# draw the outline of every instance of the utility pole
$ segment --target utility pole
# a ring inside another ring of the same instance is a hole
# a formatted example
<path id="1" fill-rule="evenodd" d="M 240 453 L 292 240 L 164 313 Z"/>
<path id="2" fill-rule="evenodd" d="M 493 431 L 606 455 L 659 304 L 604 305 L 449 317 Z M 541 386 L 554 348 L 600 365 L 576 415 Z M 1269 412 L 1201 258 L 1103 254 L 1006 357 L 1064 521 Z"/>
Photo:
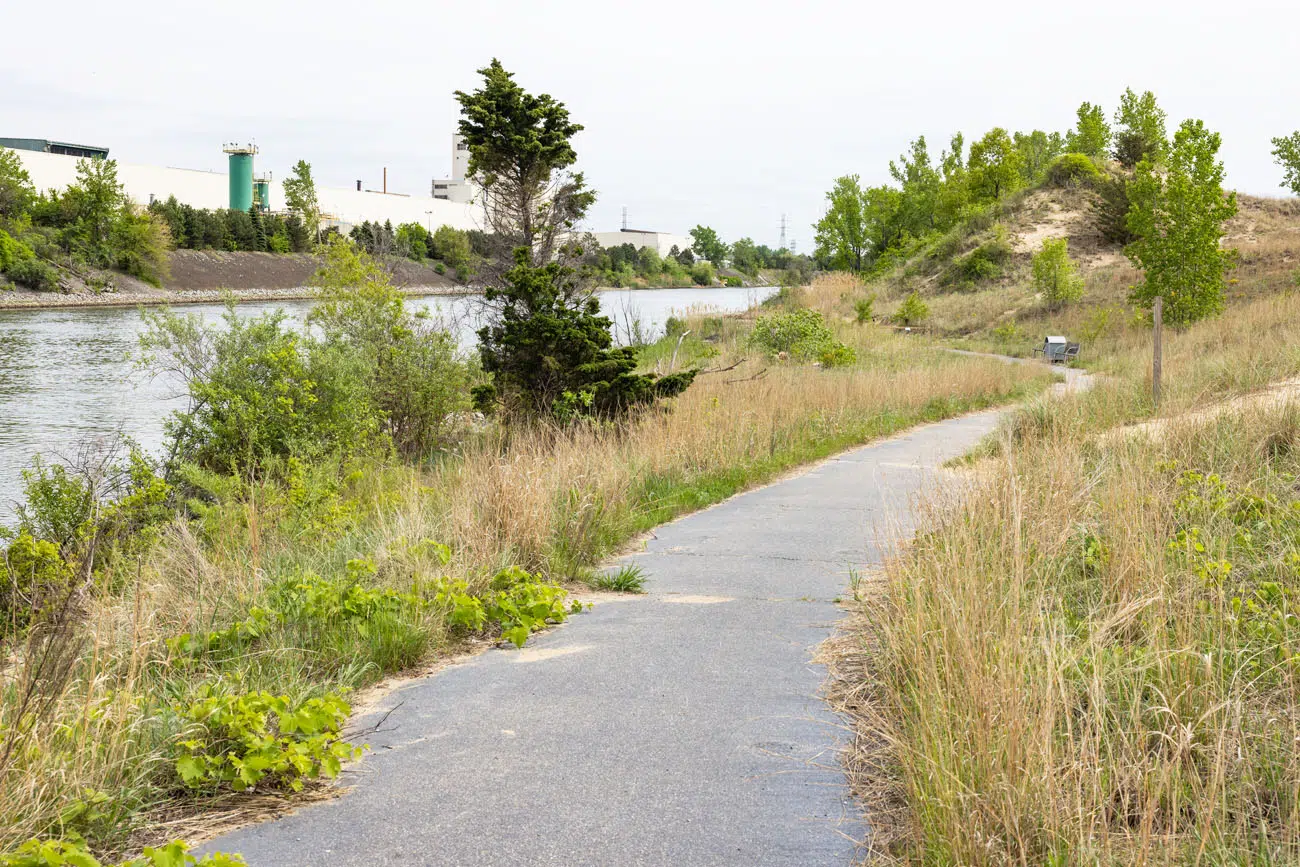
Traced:
<path id="1" fill-rule="evenodd" d="M 1155 406 L 1158 410 L 1161 398 L 1162 360 L 1162 296 L 1155 296 L 1153 310 L 1153 397 Z"/>

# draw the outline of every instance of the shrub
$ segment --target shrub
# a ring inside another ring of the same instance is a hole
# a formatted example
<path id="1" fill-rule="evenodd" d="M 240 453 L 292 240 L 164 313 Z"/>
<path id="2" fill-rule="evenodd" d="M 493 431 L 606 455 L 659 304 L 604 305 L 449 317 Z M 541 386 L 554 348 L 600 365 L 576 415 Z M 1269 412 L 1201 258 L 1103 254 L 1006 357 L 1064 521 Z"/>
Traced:
<path id="1" fill-rule="evenodd" d="M 1060 156 L 1049 165 L 1046 175 L 1046 180 L 1049 185 L 1061 188 L 1074 188 L 1093 185 L 1100 180 L 1102 176 L 1094 161 L 1086 155 L 1077 153 L 1068 153 Z"/>
<path id="2" fill-rule="evenodd" d="M 819 361 L 828 366 L 850 363 L 856 359 L 853 351 L 836 340 L 821 313 L 804 307 L 758 317 L 749 336 L 749 343 L 774 357 L 783 353 L 795 361 Z"/>
<path id="3" fill-rule="evenodd" d="M 1131 204 L 1128 192 L 1129 181 L 1121 174 L 1099 180 L 1094 186 L 1097 195 L 1093 205 L 1093 213 L 1098 229 L 1104 240 L 1112 244 L 1127 245 L 1138 237 L 1131 231 L 1128 220 Z"/>
<path id="4" fill-rule="evenodd" d="M 445 225 L 434 232 L 429 243 L 429 250 L 432 257 L 439 260 L 452 269 L 459 270 L 467 266 L 471 256 L 471 242 L 468 233 Z"/>
<path id="5" fill-rule="evenodd" d="M 1058 305 L 1076 301 L 1083 296 L 1084 280 L 1077 275 L 1075 268 L 1068 254 L 1068 241 L 1064 238 L 1044 240 L 1041 250 L 1034 255 L 1032 267 L 1035 286 L 1049 304 Z"/>
<path id="6" fill-rule="evenodd" d="M 67 592 L 74 573 L 61 556 L 58 545 L 50 541 L 34 537 L 26 531 L 21 531 L 2 551 L 0 575 L 4 578 L 0 590 L 0 632 L 23 629 L 52 601 L 56 602 Z"/>
<path id="7" fill-rule="evenodd" d="M 968 285 L 995 278 L 1001 275 L 1004 264 L 1012 257 L 1013 250 L 1004 230 L 999 226 L 993 237 L 956 261 L 944 276 L 944 282 L 948 284 L 958 283 Z"/>
<path id="8" fill-rule="evenodd" d="M 917 292 L 913 291 L 904 300 L 892 317 L 895 322 L 905 326 L 910 326 L 924 321 L 929 315 L 929 309 Z"/>
<path id="9" fill-rule="evenodd" d="M 17 257 L 5 270 L 6 276 L 14 282 L 37 291 L 54 291 L 60 288 L 58 271 L 46 262 L 31 255 Z"/>
<path id="10" fill-rule="evenodd" d="M 710 262 L 704 261 L 698 261 L 689 267 L 688 272 L 691 278 L 696 285 L 705 286 L 712 286 L 716 281 L 716 274 L 714 266 Z"/>
<path id="11" fill-rule="evenodd" d="M 338 733 L 350 714 L 350 705 L 333 693 L 295 704 L 285 695 L 276 696 L 264 691 L 241 694 L 221 694 L 211 685 L 205 685 L 198 700 L 175 710 L 198 731 L 178 744 L 174 766 L 180 783 L 189 789 L 213 791 L 227 786 L 238 792 L 260 785 L 302 792 L 304 779 L 338 776 L 343 760 L 359 757 L 362 750 L 341 739 Z"/>
<path id="12" fill-rule="evenodd" d="M 856 321 L 860 324 L 864 324 L 872 320 L 874 313 L 873 309 L 876 298 L 875 294 L 871 293 L 867 297 L 858 299 L 855 302 Z"/>
<path id="13" fill-rule="evenodd" d="M 732 276 L 727 276 L 725 279 L 725 286 L 729 288 L 740 288 L 744 286 L 743 281 L 740 277 Z"/>

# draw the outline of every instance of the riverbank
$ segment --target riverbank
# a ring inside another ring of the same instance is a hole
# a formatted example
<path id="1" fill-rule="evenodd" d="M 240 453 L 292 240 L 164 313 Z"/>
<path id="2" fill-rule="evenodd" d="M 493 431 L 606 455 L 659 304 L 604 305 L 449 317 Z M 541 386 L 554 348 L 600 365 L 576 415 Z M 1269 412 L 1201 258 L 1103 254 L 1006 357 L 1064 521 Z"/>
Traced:
<path id="1" fill-rule="evenodd" d="M 279 289 L 159 289 L 143 286 L 98 293 L 89 292 L 69 293 L 35 292 L 20 288 L 5 292 L 0 291 L 0 310 L 79 308 L 132 308 L 140 306 L 150 306 L 224 303 L 228 298 L 240 303 L 276 301 L 311 300 L 315 295 L 315 289 L 309 286 L 301 286 Z M 475 291 L 465 286 L 412 286 L 402 288 L 403 293 L 411 297 L 434 296 L 453 296 L 469 294 Z"/>

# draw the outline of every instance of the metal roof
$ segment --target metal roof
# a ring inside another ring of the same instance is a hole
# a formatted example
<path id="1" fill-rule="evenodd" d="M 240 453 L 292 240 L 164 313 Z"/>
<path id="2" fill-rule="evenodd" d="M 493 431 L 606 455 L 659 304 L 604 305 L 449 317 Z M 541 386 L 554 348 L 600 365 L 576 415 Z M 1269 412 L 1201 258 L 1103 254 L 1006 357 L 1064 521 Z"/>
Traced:
<path id="1" fill-rule="evenodd" d="M 50 153 L 80 153 L 101 155 L 107 157 L 109 149 L 105 147 L 50 140 L 29 138 L 10 138 L 0 137 L 0 147 L 22 150 Z"/>

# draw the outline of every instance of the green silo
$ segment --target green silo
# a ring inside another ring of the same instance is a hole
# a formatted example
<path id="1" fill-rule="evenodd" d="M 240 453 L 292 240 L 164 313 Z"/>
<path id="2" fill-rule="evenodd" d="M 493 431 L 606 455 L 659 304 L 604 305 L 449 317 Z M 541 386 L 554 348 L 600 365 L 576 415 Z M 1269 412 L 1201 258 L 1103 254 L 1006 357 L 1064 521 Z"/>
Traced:
<path id="1" fill-rule="evenodd" d="M 270 186 L 270 175 L 254 177 L 254 188 L 253 203 L 258 210 L 262 212 L 270 212 L 270 206 L 269 194 Z"/>
<path id="2" fill-rule="evenodd" d="M 246 211 L 253 205 L 253 159 L 257 151 L 256 145 L 245 145 L 227 144 L 222 150 L 229 155 L 229 207 L 233 210 Z"/>

